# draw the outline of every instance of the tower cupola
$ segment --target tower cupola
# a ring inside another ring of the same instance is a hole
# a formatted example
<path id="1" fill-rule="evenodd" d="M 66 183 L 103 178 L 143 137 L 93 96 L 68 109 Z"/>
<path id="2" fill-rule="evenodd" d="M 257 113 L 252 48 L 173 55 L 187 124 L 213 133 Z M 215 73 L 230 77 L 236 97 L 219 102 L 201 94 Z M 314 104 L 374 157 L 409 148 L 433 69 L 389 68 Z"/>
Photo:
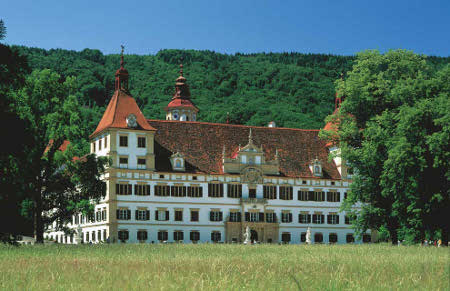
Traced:
<path id="1" fill-rule="evenodd" d="M 180 64 L 179 76 L 176 80 L 175 85 L 175 92 L 173 96 L 171 101 L 165 109 L 166 113 L 166 120 L 189 121 L 197 121 L 197 114 L 199 110 L 191 101 L 191 96 L 188 83 L 187 85 L 186 79 L 183 75 L 183 64 Z"/>

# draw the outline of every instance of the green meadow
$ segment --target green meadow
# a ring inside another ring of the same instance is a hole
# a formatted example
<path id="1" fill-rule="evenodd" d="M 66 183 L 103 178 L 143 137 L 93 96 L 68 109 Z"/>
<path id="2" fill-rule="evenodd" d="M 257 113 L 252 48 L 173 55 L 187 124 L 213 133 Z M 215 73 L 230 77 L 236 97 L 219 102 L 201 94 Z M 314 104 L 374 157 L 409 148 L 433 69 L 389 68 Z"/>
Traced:
<path id="1" fill-rule="evenodd" d="M 363 245 L 250 245 L 207 244 L 189 245 L 178 244 L 160 245 L 129 245 L 53 245 L 16 247 L 0 245 L 0 289 L 5 290 L 90 290 L 94 289 L 115 290 L 133 289 L 148 290 L 239 290 L 243 289 L 258 290 L 449 290 L 449 248 L 410 246 L 397 247 L 385 244 Z"/>

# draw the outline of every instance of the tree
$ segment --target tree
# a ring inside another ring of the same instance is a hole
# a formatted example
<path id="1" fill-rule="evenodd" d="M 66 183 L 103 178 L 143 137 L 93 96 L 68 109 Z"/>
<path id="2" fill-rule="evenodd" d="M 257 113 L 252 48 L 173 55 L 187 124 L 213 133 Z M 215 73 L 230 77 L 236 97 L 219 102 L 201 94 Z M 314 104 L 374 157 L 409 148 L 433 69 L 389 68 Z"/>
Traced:
<path id="1" fill-rule="evenodd" d="M 6 35 L 6 31 L 7 33 L 6 27 L 3 20 L 1 18 L 0 21 L 0 40 L 4 39 Z"/>
<path id="2" fill-rule="evenodd" d="M 370 229 L 387 228 L 393 243 L 400 239 L 415 242 L 420 241 L 429 236 L 435 238 L 440 235 L 444 242 L 448 241 L 449 227 L 444 214 L 450 212 L 450 199 L 448 185 L 449 174 L 450 115 L 449 89 L 450 65 L 437 72 L 426 62 L 426 58 L 404 50 L 395 50 L 382 55 L 377 51 L 367 51 L 359 54 L 353 68 L 345 79 L 337 81 L 338 95 L 345 98 L 338 114 L 329 117 L 328 121 L 337 121 L 337 132 L 321 132 L 322 137 L 331 139 L 340 146 L 342 158 L 352 167 L 355 173 L 348 198 L 345 202 L 343 209 L 356 215 L 355 226 L 360 233 Z M 357 203 L 361 203 L 361 211 L 352 207 Z"/>
<path id="3" fill-rule="evenodd" d="M 30 206 L 27 212 L 32 214 L 34 218 L 34 229 L 37 242 L 43 242 L 43 234 L 46 225 L 56 222 L 58 227 L 63 228 L 65 222 L 70 221 L 72 215 L 76 212 L 87 212 L 92 211 L 92 202 L 97 202 L 104 195 L 105 185 L 100 179 L 106 164 L 106 160 L 98 159 L 93 155 L 85 155 L 80 158 L 86 148 L 87 137 L 82 131 L 79 106 L 75 94 L 75 78 L 69 77 L 64 80 L 57 74 L 49 70 L 33 71 L 26 80 L 25 86 L 12 94 L 14 109 L 21 118 L 27 122 L 27 134 L 32 138 L 32 142 L 24 150 L 26 158 L 20 167 L 26 170 L 23 178 L 30 194 L 24 204 Z"/>
<path id="4" fill-rule="evenodd" d="M 16 113 L 11 110 L 11 103 L 10 92 L 18 89 L 22 87 L 25 81 L 25 77 L 30 71 L 26 58 L 18 53 L 17 49 L 12 49 L 6 45 L 0 44 L 0 125 L 0 135 L 4 142 L 0 143 L 0 221 L 12 221 L 15 223 L 4 223 L 0 224 L 0 241 L 9 240 L 11 234 L 27 234 L 31 233 L 31 224 L 29 220 L 21 216 L 20 211 L 20 207 L 23 197 L 24 184 L 21 178 L 21 172 L 19 166 L 22 162 L 24 155 L 22 148 L 25 145 L 29 144 L 30 139 L 25 130 L 26 126 L 26 122 L 18 117 Z M 0 20 L 0 39 L 5 36 L 6 29 L 2 20 Z"/>

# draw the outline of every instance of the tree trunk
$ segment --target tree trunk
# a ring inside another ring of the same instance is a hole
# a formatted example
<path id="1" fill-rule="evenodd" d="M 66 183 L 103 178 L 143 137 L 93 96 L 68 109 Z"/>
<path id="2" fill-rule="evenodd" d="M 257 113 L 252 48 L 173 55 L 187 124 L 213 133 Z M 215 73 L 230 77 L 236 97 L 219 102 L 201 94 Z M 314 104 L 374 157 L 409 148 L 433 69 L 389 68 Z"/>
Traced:
<path id="1" fill-rule="evenodd" d="M 35 207 L 34 212 L 34 219 L 35 235 L 36 243 L 43 243 L 44 241 L 43 235 L 44 231 L 44 225 L 42 217 L 42 213 L 43 209 L 42 204 L 42 199 L 40 191 L 36 191 L 38 192 L 35 195 L 35 199 L 34 203 Z"/>
<path id="2" fill-rule="evenodd" d="M 392 221 L 392 217 L 390 222 L 389 220 L 387 227 L 390 235 L 391 241 L 393 245 L 397 245 L 398 241 L 398 234 L 397 229 L 398 231 L 398 225 L 397 221 Z"/>

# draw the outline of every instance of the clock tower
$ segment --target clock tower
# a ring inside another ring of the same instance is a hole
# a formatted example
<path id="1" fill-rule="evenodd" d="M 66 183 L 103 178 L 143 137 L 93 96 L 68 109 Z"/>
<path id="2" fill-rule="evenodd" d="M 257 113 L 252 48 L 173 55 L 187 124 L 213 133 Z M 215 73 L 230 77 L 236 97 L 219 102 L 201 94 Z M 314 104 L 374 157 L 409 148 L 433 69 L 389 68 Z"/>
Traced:
<path id="1" fill-rule="evenodd" d="M 197 121 L 197 114 L 199 110 L 192 102 L 189 87 L 183 74 L 183 66 L 184 65 L 180 64 L 180 76 L 176 79 L 175 90 L 174 96 L 173 96 L 171 101 L 165 109 L 166 113 L 166 120 L 185 121 Z"/>

